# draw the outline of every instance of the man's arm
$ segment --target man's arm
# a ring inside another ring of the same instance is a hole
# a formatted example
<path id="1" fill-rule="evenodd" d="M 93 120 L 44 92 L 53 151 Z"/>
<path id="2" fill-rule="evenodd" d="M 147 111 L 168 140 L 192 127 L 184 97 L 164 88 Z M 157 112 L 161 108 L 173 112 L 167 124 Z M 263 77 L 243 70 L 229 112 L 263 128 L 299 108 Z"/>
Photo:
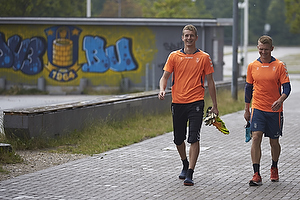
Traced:
<path id="1" fill-rule="evenodd" d="M 250 121 L 250 104 L 252 99 L 253 89 L 253 84 L 250 84 L 246 82 L 245 87 L 245 110 L 244 117 L 247 122 Z"/>
<path id="2" fill-rule="evenodd" d="M 283 92 L 279 99 L 272 104 L 272 110 L 275 111 L 279 110 L 283 103 L 289 95 L 291 91 L 291 86 L 289 82 L 287 83 L 282 84 L 283 90 Z"/>
<path id="3" fill-rule="evenodd" d="M 167 86 L 167 82 L 169 77 L 171 74 L 170 72 L 166 71 L 165 70 L 160 80 L 160 90 L 158 96 L 158 97 L 160 100 L 164 100 L 165 94 L 165 90 Z"/>
<path id="4" fill-rule="evenodd" d="M 211 99 L 213 103 L 213 105 L 211 111 L 217 115 L 219 115 L 219 113 L 217 105 L 216 91 L 215 84 L 213 77 L 213 76 L 212 72 L 211 74 L 206 75 L 208 87 Z"/>

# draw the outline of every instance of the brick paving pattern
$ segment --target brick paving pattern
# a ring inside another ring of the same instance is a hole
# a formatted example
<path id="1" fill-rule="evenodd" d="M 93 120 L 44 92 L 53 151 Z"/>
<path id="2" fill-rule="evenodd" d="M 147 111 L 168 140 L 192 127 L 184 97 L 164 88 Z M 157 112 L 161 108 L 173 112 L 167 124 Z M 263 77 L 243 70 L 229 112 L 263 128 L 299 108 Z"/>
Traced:
<path id="1" fill-rule="evenodd" d="M 90 157 L 74 161 L 33 173 L 0 182 L 0 199 L 47 199 L 51 200 L 114 199 L 162 199 L 166 200 L 177 199 L 279 199 L 300 199 L 300 181 L 299 158 L 300 148 L 299 141 L 300 111 L 298 101 L 300 97 L 300 76 L 295 76 L 299 78 L 292 79 L 292 93 L 285 103 L 284 108 L 284 132 L 280 142 L 282 146 L 282 152 L 279 162 L 279 182 L 273 182 L 269 181 L 271 161 L 270 150 L 268 138 L 263 138 L 262 150 L 261 173 L 264 185 L 257 187 L 251 187 L 247 184 L 253 174 L 250 153 L 251 142 L 245 144 L 243 111 L 221 116 L 227 127 L 230 131 L 230 135 L 224 135 L 212 127 L 202 125 L 201 138 L 201 151 L 194 175 L 195 186 L 184 186 L 183 181 L 178 179 L 181 168 L 181 162 L 172 140 L 172 132 L 145 141 Z"/>

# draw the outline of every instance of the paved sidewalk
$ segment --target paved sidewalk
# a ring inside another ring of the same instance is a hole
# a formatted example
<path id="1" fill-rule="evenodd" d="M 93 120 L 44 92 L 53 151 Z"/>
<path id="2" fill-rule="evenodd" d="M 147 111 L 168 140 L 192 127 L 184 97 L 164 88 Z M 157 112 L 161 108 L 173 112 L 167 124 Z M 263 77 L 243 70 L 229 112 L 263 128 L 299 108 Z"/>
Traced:
<path id="1" fill-rule="evenodd" d="M 298 101 L 300 97 L 300 76 L 292 76 L 292 93 L 285 103 L 285 110 L 284 135 L 281 139 L 282 149 L 279 165 L 280 181 L 274 183 L 269 181 L 269 173 L 271 162 L 269 142 L 267 138 L 263 138 L 261 172 L 263 180 L 263 185 L 259 187 L 249 187 L 248 182 L 252 177 L 252 166 L 250 156 L 250 143 L 244 143 L 245 124 L 242 111 L 220 117 L 226 122 L 230 135 L 224 135 L 212 127 L 203 126 L 201 133 L 201 151 L 194 175 L 195 186 L 183 186 L 183 181 L 177 178 L 181 169 L 181 162 L 172 140 L 172 132 L 136 144 L 83 159 L 74 161 L 33 173 L 0 182 L 0 199 L 48 199 L 52 200 L 101 199 L 161 199 L 165 200 L 172 199 L 300 199 L 300 167 L 299 155 L 300 151 L 299 138 L 299 125 L 300 111 Z"/>

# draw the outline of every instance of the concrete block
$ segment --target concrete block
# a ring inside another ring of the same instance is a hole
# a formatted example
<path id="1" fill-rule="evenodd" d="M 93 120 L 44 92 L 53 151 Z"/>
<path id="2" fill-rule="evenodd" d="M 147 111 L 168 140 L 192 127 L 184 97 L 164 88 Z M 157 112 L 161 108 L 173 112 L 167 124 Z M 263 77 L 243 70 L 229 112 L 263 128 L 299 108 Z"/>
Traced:
<path id="1" fill-rule="evenodd" d="M 5 89 L 6 87 L 6 79 L 4 78 L 0 78 L 0 89 Z"/>
<path id="2" fill-rule="evenodd" d="M 0 143 L 0 152 L 12 152 L 12 148 L 10 144 Z"/>

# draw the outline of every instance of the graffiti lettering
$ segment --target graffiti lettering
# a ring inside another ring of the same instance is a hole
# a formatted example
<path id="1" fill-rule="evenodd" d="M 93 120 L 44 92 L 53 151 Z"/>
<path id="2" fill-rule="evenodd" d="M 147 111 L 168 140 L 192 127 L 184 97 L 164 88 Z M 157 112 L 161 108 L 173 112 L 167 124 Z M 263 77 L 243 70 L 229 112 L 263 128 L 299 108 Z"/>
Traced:
<path id="1" fill-rule="evenodd" d="M 53 70 L 52 70 L 49 75 L 49 77 L 50 77 L 55 80 L 60 81 L 69 81 L 75 79 L 77 76 L 76 72 L 73 70 L 68 71 L 64 72 Z"/>
<path id="2" fill-rule="evenodd" d="M 110 46 L 105 49 L 106 43 L 105 38 L 100 37 L 85 36 L 83 42 L 83 49 L 86 53 L 87 63 L 83 64 L 82 69 L 83 72 L 96 72 L 101 73 L 105 72 L 109 69 L 119 72 L 125 71 L 136 70 L 138 66 L 132 54 L 131 39 L 127 38 L 122 38 L 116 42 L 116 46 Z"/>
<path id="3" fill-rule="evenodd" d="M 82 69 L 82 71 L 87 72 L 106 72 L 109 68 L 109 60 L 105 54 L 104 49 L 106 42 L 103 38 L 99 37 L 85 36 L 83 40 L 83 49 L 86 53 L 86 58 L 88 63 L 83 64 Z"/>
<path id="4" fill-rule="evenodd" d="M 81 68 L 82 72 L 99 73 L 103 73 L 110 69 L 111 70 L 117 72 L 130 71 L 135 70 L 139 67 L 132 53 L 132 40 L 129 38 L 122 38 L 117 41 L 116 44 L 106 47 L 106 42 L 105 38 L 97 36 L 85 36 L 83 39 L 83 49 L 85 52 L 87 62 L 82 64 L 75 63 L 78 61 L 78 42 L 79 34 L 81 31 L 79 28 L 71 26 L 65 27 L 55 26 L 45 30 L 47 37 L 47 44 L 45 39 L 41 37 L 33 37 L 30 39 L 22 39 L 19 35 L 15 35 L 9 38 L 6 43 L 4 34 L 0 33 L 0 68 L 11 68 L 16 71 L 20 71 L 25 74 L 30 75 L 35 75 L 42 71 L 44 67 L 43 61 L 43 56 L 47 49 L 48 62 L 45 66 L 45 68 L 49 70 L 49 77 L 57 81 L 65 82 L 77 78 L 77 71 Z"/>
<path id="5" fill-rule="evenodd" d="M 21 36 L 15 35 L 8 39 L 8 43 L 6 46 L 4 34 L 0 33 L 0 68 L 8 68 L 12 67 L 15 70 L 21 70 L 25 74 L 29 75 L 33 75 L 37 74 L 43 70 L 43 63 L 42 56 L 44 55 L 46 47 L 45 46 L 45 42 L 42 38 L 38 37 L 34 37 L 30 39 L 22 40 Z"/>
<path id="6" fill-rule="evenodd" d="M 5 37 L 0 31 L 0 67 L 3 68 L 10 68 L 12 66 L 13 62 L 13 56 L 12 52 L 6 44 L 5 41 Z"/>

